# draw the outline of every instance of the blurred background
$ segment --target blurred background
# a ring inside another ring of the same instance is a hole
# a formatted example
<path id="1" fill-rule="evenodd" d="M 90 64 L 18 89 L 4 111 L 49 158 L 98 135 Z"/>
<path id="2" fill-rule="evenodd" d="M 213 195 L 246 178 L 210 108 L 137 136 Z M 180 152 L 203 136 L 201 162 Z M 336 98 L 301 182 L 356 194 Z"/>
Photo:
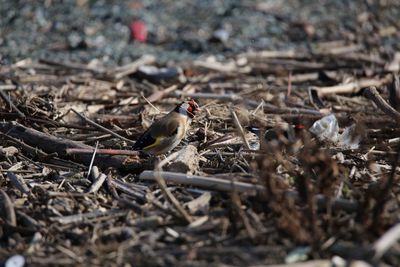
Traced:
<path id="1" fill-rule="evenodd" d="M 28 57 L 35 59 L 42 58 L 87 63 L 94 59 L 106 65 L 124 64 L 146 53 L 155 54 L 158 62 L 193 58 L 210 54 L 225 56 L 251 50 L 283 50 L 293 48 L 312 50 L 318 43 L 338 40 L 349 43 L 362 44 L 371 49 L 378 49 L 379 53 L 390 54 L 399 49 L 400 5 L 398 0 L 322 0 L 318 1 L 300 0 L 269 0 L 263 1 L 217 0 L 213 1 L 201 0 L 167 0 L 106 1 L 74 0 L 16 1 L 0 0 L 0 56 L 2 64 L 9 64 Z"/>

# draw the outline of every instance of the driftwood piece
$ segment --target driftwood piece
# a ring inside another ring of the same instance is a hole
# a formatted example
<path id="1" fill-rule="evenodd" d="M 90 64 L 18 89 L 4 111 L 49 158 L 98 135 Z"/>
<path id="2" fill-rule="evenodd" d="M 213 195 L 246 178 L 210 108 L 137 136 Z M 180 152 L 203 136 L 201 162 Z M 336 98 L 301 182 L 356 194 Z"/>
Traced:
<path id="1" fill-rule="evenodd" d="M 200 156 L 199 155 L 196 147 L 192 145 L 187 145 L 187 146 L 180 150 L 177 155 L 175 159 L 167 166 L 167 169 L 172 172 L 185 173 L 193 174 L 198 168 L 199 166 L 199 160 Z"/>
<path id="2" fill-rule="evenodd" d="M 0 95 L 3 100 L 17 113 L 19 117 L 24 118 L 26 117 L 24 113 L 19 110 L 14 104 L 11 98 L 2 90 L 0 90 Z"/>
<path id="3" fill-rule="evenodd" d="M 234 190 L 240 193 L 246 193 L 250 195 L 254 195 L 258 193 L 264 193 L 266 189 L 264 186 L 242 182 L 225 180 L 220 178 L 189 175 L 179 173 L 150 171 L 145 171 L 140 174 L 139 179 L 148 180 L 156 180 L 157 176 L 161 176 L 165 181 L 185 185 L 190 185 L 211 190 L 230 192 Z M 343 210 L 349 212 L 353 212 L 358 211 L 359 205 L 357 202 L 339 198 L 332 200 L 331 204 L 333 208 Z M 319 208 L 326 208 L 329 204 L 328 199 L 323 195 L 316 195 L 315 200 Z M 299 200 L 299 194 L 295 191 L 287 191 L 286 196 L 295 200 Z"/>
<path id="4" fill-rule="evenodd" d="M 400 240 L 400 223 L 398 223 L 392 227 L 375 242 L 373 246 L 375 250 L 374 260 L 378 260 L 394 245 L 395 245 L 398 240 Z"/>
<path id="5" fill-rule="evenodd" d="M 229 192 L 233 190 L 243 193 L 255 194 L 258 190 L 265 190 L 264 186 L 240 182 L 221 179 L 212 177 L 208 177 L 193 175 L 188 175 L 179 173 L 167 172 L 145 171 L 140 174 L 139 179 L 148 180 L 156 180 L 157 175 L 161 175 L 167 182 L 179 183 L 180 184 L 197 186 L 213 190 L 222 191 L 227 191 Z"/>
<path id="6" fill-rule="evenodd" d="M 0 122 L 0 131 L 7 135 L 21 140 L 27 144 L 38 148 L 48 153 L 57 153 L 61 157 L 67 157 L 66 148 L 94 149 L 93 147 L 77 142 L 66 139 L 60 138 L 47 134 L 43 133 L 31 128 L 28 128 L 16 122 Z M 123 165 L 123 158 L 119 157 L 113 157 L 102 155 L 97 155 L 94 164 L 100 167 L 110 167 L 121 168 Z M 72 157 L 68 157 L 75 161 L 81 163 L 88 165 L 91 161 L 92 155 L 88 154 L 77 154 Z"/>
<path id="7" fill-rule="evenodd" d="M 212 197 L 210 192 L 204 192 L 202 195 L 195 199 L 185 204 L 192 214 L 196 214 L 198 212 L 204 212 L 204 213 L 209 209 L 211 197 Z"/>
<path id="8" fill-rule="evenodd" d="M 88 193 L 94 193 L 98 191 L 101 187 L 105 181 L 107 177 L 107 175 L 99 172 L 97 167 L 95 165 L 93 168 L 92 174 L 93 172 L 92 178 L 93 176 L 94 180 L 91 186 L 88 191 Z"/>
<path id="9" fill-rule="evenodd" d="M 100 220 L 109 217 L 114 217 L 125 216 L 128 212 L 127 210 L 117 209 L 109 209 L 111 210 L 104 211 L 98 210 L 91 212 L 80 214 L 76 214 L 67 216 L 55 217 L 51 217 L 50 220 L 62 224 L 67 224 L 84 222 L 84 221 L 96 219 Z"/>
<path id="10" fill-rule="evenodd" d="M 341 84 L 333 86 L 323 87 L 312 87 L 312 89 L 317 91 L 319 96 L 323 96 L 335 94 L 351 94 L 359 92 L 361 89 L 373 86 L 380 86 L 386 82 L 384 80 L 370 79 L 362 79 L 360 80 L 345 84 Z"/>
<path id="11" fill-rule="evenodd" d="M 397 111 L 392 107 L 381 97 L 379 93 L 375 87 L 369 87 L 364 90 L 363 95 L 367 98 L 374 102 L 377 106 L 379 108 L 387 115 L 398 122 L 400 122 L 400 113 Z"/>

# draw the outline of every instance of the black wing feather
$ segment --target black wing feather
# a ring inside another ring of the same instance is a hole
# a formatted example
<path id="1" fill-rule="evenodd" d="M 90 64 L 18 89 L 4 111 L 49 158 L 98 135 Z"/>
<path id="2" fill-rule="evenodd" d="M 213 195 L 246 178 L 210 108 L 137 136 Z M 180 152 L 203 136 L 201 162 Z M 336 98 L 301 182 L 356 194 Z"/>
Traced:
<path id="1" fill-rule="evenodd" d="M 150 128 L 149 128 L 139 137 L 133 146 L 133 150 L 142 150 L 146 147 L 154 143 L 156 140 L 157 139 L 153 138 L 150 132 Z"/>

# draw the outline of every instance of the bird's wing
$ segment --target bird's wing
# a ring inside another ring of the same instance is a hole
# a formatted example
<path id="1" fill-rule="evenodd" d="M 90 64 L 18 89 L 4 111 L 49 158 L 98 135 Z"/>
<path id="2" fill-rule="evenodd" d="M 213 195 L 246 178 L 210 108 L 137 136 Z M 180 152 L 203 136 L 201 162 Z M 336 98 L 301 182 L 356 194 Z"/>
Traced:
<path id="1" fill-rule="evenodd" d="M 150 128 L 145 131 L 138 139 L 134 145 L 132 149 L 141 150 L 147 150 L 152 148 L 160 144 L 164 138 L 168 138 L 173 136 L 177 134 L 179 125 L 179 120 L 171 120 L 166 118 L 162 118 L 152 124 Z"/>

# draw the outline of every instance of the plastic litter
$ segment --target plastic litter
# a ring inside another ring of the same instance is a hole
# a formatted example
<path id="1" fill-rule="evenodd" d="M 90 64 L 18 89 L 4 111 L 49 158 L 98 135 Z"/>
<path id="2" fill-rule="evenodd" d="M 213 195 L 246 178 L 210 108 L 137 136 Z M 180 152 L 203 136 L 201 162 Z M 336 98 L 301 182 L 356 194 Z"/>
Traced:
<path id="1" fill-rule="evenodd" d="M 311 133 L 315 134 L 320 140 L 325 141 L 323 140 L 335 142 L 339 139 L 338 138 L 339 128 L 337 120 L 334 114 L 329 114 L 331 115 L 326 116 L 315 122 L 314 123 L 310 129 L 309 129 Z"/>
<path id="2" fill-rule="evenodd" d="M 141 42 L 143 43 L 147 41 L 148 32 L 146 24 L 142 21 L 138 20 L 134 21 L 133 21 L 130 26 L 131 32 L 133 39 L 139 42 Z"/>
<path id="3" fill-rule="evenodd" d="M 316 121 L 309 130 L 312 133 L 316 136 L 322 141 L 327 141 L 332 142 L 342 148 L 349 149 L 357 149 L 361 140 L 361 136 L 356 134 L 355 133 L 355 124 L 345 128 L 342 134 L 339 134 L 339 126 L 336 118 L 334 114 L 330 114 Z"/>

